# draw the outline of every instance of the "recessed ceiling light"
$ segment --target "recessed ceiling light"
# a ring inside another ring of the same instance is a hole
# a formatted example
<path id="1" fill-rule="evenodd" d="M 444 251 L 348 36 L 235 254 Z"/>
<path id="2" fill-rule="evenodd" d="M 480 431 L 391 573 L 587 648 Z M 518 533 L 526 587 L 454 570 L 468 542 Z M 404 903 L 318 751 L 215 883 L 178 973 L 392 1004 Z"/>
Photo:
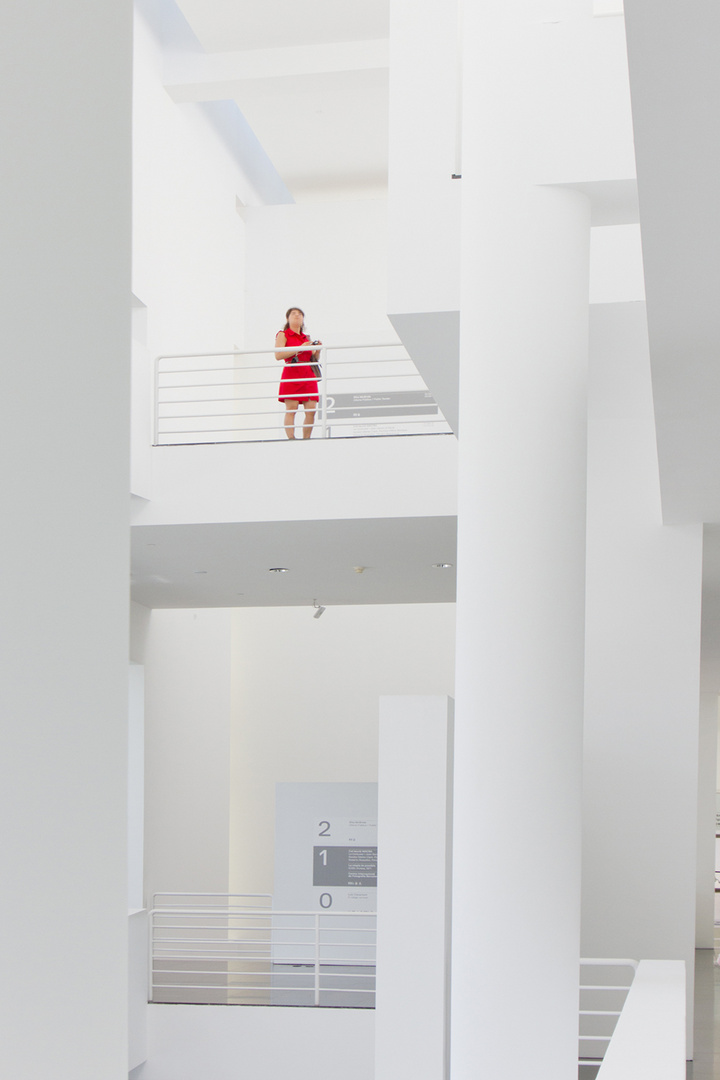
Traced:
<path id="1" fill-rule="evenodd" d="M 273 567 L 269 568 L 269 572 L 276 573 L 284 573 L 289 572 L 289 568 L 281 567 Z"/>
<path id="2" fill-rule="evenodd" d="M 200 574 L 200 575 L 209 573 L 205 570 L 197 570 L 193 572 L 196 574 Z"/>
<path id="3" fill-rule="evenodd" d="M 433 568 L 444 569 L 448 569 L 453 567 L 453 564 L 447 563 L 438 563 L 432 564 Z"/>

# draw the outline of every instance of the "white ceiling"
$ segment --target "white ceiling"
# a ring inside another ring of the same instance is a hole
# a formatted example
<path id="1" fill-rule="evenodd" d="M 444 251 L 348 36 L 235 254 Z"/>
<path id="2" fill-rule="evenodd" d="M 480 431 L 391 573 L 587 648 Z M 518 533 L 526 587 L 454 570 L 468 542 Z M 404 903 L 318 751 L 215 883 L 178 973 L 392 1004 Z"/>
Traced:
<path id="1" fill-rule="evenodd" d="M 389 0 L 367 0 L 362 4 L 349 0 L 273 0 L 260 4 L 242 4 L 232 0 L 176 0 L 204 53 L 181 49 L 168 69 L 168 90 L 176 101 L 235 100 L 295 201 L 338 190 L 338 194 L 375 194 L 386 189 L 388 160 L 388 70 L 387 51 Z"/>
<path id="2" fill-rule="evenodd" d="M 132 530 L 132 599 L 149 608 L 290 606 L 311 605 L 315 598 L 324 605 L 454 602 L 455 598 L 456 518 L 452 517 L 404 518 L 150 526 L 135 526 Z M 287 567 L 288 573 L 271 573 L 270 567 Z M 437 569 L 433 563 L 452 563 L 451 569 Z M 367 568 L 357 574 L 355 567 Z"/>
<path id="3" fill-rule="evenodd" d="M 389 32 L 389 0 L 295 0 L 265 0 L 261 3 L 241 2 L 237 0 L 177 0 L 178 5 L 205 50 L 211 52 L 263 49 L 277 47 L 386 38 Z"/>

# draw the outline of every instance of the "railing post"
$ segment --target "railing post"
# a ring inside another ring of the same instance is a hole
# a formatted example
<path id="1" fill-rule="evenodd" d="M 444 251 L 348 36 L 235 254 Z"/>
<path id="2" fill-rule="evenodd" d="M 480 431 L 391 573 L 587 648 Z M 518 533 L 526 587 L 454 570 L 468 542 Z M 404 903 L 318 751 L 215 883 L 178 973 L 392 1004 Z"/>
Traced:
<path id="1" fill-rule="evenodd" d="M 328 437 L 327 408 L 327 349 L 320 349 L 319 361 L 321 366 L 321 437 L 324 439 Z"/>
<path id="2" fill-rule="evenodd" d="M 315 955 L 314 978 L 314 1005 L 318 1006 L 320 1002 L 320 914 L 316 912 L 314 917 L 315 925 Z"/>
<path id="3" fill-rule="evenodd" d="M 153 386 L 153 445 L 157 447 L 159 438 L 159 378 L 160 356 L 154 357 Z"/>
<path id="4" fill-rule="evenodd" d="M 153 907 L 148 914 L 148 1002 L 152 1004 L 153 998 L 153 980 L 154 950 L 154 928 L 155 910 L 153 902 Z"/>

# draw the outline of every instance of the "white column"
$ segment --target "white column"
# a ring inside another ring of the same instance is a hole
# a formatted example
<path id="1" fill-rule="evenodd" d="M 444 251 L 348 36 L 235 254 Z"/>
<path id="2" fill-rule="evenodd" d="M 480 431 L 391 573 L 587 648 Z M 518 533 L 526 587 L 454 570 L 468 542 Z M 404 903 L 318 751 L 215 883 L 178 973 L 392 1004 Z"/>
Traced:
<path id="1" fill-rule="evenodd" d="M 450 892 L 450 846 L 452 771 L 452 700 L 443 696 L 389 696 L 380 698 L 379 780 L 378 791 L 378 928 L 375 1027 L 375 1080 L 443 1080 L 447 1076 L 448 1046 Z"/>
<path id="2" fill-rule="evenodd" d="M 493 5 L 471 2 L 465 8 L 463 187 L 463 265 L 460 392 L 461 396 L 458 565 L 458 616 L 451 1069 L 453 1080 L 489 1077 L 565 1080 L 577 1077 L 581 745 L 583 694 L 585 451 L 589 206 L 577 192 L 534 186 L 532 113 L 537 86 L 547 75 L 533 29 L 533 5 L 514 0 Z"/>
<path id="3" fill-rule="evenodd" d="M 2 747 L 0 758 L 2 985 L 0 992 L 0 1076 L 51 1078 L 57 1080 L 119 1080 L 127 1075 L 127 941 L 126 796 L 127 746 L 130 211 L 131 5 L 125 0 L 66 0 L 59 4 L 43 0 L 38 5 L 10 4 L 3 9 L 0 60 L 3 213 L 0 232 L 4 284 L 0 293 L 3 550 L 2 557 Z"/>

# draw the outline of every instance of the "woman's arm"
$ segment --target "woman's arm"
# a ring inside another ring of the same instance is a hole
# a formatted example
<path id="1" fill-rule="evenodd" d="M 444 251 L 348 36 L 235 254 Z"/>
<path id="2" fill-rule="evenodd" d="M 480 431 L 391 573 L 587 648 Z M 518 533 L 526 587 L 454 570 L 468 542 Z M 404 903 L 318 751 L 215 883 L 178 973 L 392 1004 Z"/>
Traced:
<path id="1" fill-rule="evenodd" d="M 296 351 L 292 349 L 280 349 L 275 352 L 275 358 L 278 360 L 286 359 L 295 355 Z M 284 332 L 281 331 L 276 334 L 276 347 L 286 345 L 286 337 Z"/>

